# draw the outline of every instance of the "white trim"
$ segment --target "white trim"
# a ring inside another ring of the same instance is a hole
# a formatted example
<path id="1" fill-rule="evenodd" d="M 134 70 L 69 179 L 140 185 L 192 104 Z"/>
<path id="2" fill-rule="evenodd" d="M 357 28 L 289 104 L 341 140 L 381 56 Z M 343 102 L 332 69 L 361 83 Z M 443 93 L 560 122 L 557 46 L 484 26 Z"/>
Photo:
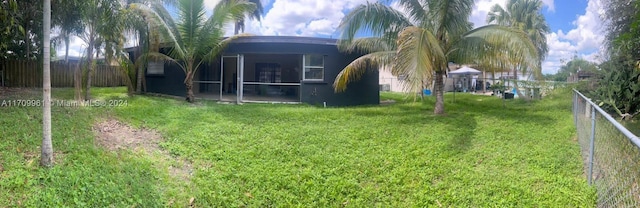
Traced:
<path id="1" fill-rule="evenodd" d="M 245 82 L 242 84 L 249 85 L 263 85 L 280 86 L 299 86 L 302 84 L 298 83 L 272 83 L 254 82 Z"/>
<path id="2" fill-rule="evenodd" d="M 268 104 L 302 104 L 302 102 L 292 102 L 276 101 L 258 101 L 246 100 L 243 102 L 247 103 L 251 103 Z"/>
<path id="3" fill-rule="evenodd" d="M 198 83 L 213 84 L 221 84 L 221 81 L 193 81 L 193 83 Z"/>
<path id="4" fill-rule="evenodd" d="M 223 96 L 224 78 L 224 56 L 221 56 L 220 61 L 220 89 L 219 96 L 220 96 L 219 100 L 222 100 Z"/>
<path id="5" fill-rule="evenodd" d="M 237 100 L 238 103 L 242 103 L 243 99 L 243 94 L 244 88 L 243 90 L 244 74 L 244 55 L 242 54 L 238 54 L 237 57 L 237 66 L 238 76 L 237 74 L 238 80 Z"/>
<path id="6" fill-rule="evenodd" d="M 325 71 L 325 57 L 324 55 L 314 54 L 303 54 L 302 59 L 302 80 L 305 81 L 324 81 Z M 324 66 L 306 66 L 306 57 L 312 55 L 317 55 L 322 57 L 322 65 Z M 322 78 L 318 79 L 307 79 L 306 76 L 306 69 L 322 69 Z"/>

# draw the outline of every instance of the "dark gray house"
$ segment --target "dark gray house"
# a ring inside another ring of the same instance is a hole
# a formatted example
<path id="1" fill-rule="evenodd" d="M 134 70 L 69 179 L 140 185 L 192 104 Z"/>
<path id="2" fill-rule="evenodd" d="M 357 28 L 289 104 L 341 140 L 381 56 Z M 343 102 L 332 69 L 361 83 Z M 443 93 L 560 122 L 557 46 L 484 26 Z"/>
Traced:
<path id="1" fill-rule="evenodd" d="M 197 98 L 236 102 L 278 102 L 305 103 L 332 106 L 339 106 L 373 104 L 379 104 L 378 70 L 368 70 L 359 81 L 350 83 L 345 92 L 335 93 L 332 85 L 338 73 L 351 62 L 356 59 L 359 55 L 341 53 L 337 48 L 335 39 L 300 37 L 268 36 L 251 36 L 237 39 L 233 41 L 216 61 L 201 66 L 196 73 L 193 90 Z M 186 90 L 183 83 L 185 76 L 184 72 L 176 66 L 169 63 L 153 62 L 148 65 L 146 73 L 147 92 L 180 96 L 185 96 Z"/>

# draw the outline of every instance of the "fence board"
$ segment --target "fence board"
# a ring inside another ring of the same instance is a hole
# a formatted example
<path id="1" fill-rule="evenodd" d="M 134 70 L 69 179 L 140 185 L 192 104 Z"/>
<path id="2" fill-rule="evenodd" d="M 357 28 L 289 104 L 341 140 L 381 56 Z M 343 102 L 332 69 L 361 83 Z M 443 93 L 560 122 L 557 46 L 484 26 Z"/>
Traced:
<path id="1" fill-rule="evenodd" d="M 42 65 L 37 61 L 12 60 L 0 63 L 2 67 L 4 75 L 5 86 L 10 87 L 42 87 Z M 92 76 L 93 81 L 92 86 L 99 87 L 109 87 L 124 86 L 124 78 L 120 73 L 119 66 L 97 65 Z M 74 72 L 77 67 L 82 67 L 77 63 L 52 62 L 51 67 L 51 79 L 53 87 L 74 87 Z"/>

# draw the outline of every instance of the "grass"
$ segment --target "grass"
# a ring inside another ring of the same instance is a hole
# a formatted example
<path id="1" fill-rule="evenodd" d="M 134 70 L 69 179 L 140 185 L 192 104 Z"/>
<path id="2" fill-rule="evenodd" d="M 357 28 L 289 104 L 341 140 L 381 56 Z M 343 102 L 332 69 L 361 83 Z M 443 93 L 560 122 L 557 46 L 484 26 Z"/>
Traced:
<path id="1" fill-rule="evenodd" d="M 38 168 L 38 158 L 41 135 L 41 109 L 33 107 L 0 107 L 0 194 L 0 206 L 22 205 L 27 206 L 170 206 L 185 207 L 193 197 L 195 206 L 306 207 L 426 207 L 430 206 L 479 207 L 594 207 L 595 191 L 586 184 L 571 114 L 570 92 L 561 92 L 531 103 L 509 100 L 504 108 L 500 99 L 458 93 L 454 104 L 450 95 L 446 96 L 447 116 L 432 115 L 434 99 L 429 96 L 423 103 L 406 101 L 398 94 L 382 94 L 382 99 L 395 99 L 397 103 L 387 106 L 325 108 L 303 105 L 283 105 L 261 104 L 227 105 L 203 102 L 194 105 L 177 100 L 147 96 L 125 97 L 125 89 L 102 88 L 92 91 L 99 99 L 126 99 L 128 105 L 110 108 L 90 107 L 53 107 L 53 134 L 57 165 L 49 170 Z M 175 162 L 132 150 L 111 152 L 94 145 L 91 127 L 95 121 L 111 116 L 138 128 L 148 128 L 158 130 L 165 139 L 160 145 L 174 157 L 192 162 L 194 170 L 189 182 L 173 178 L 166 169 Z M 74 96 L 70 89 L 54 90 L 54 98 L 69 99 Z"/>

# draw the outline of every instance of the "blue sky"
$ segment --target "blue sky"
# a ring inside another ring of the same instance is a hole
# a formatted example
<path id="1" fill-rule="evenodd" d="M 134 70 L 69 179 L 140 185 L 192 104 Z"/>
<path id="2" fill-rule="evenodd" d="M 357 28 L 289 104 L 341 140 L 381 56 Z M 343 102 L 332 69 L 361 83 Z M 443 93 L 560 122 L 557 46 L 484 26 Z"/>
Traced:
<path id="1" fill-rule="evenodd" d="M 563 60 L 567 60 L 576 55 L 595 62 L 599 62 L 599 50 L 604 36 L 601 28 L 602 24 L 599 18 L 602 13 L 600 0 L 542 0 L 545 5 L 543 12 L 551 28 L 551 33 L 547 35 L 548 43 L 550 51 L 546 59 L 543 63 L 543 73 L 547 74 L 556 72 L 561 65 Z M 246 21 L 246 32 L 258 35 L 287 35 L 337 38 L 336 29 L 341 19 L 356 6 L 371 0 L 261 0 L 265 8 L 264 19 L 260 22 L 250 20 Z M 504 5 L 506 0 L 475 0 L 476 4 L 470 19 L 477 27 L 485 24 L 486 15 L 492 5 L 499 4 Z M 71 45 L 71 55 L 79 55 L 80 47 L 83 43 L 79 40 L 75 40 Z M 206 8 L 210 11 L 221 0 L 205 0 Z M 227 34 L 232 34 L 233 28 L 229 25 Z M 61 49 L 58 54 L 64 54 Z"/>

